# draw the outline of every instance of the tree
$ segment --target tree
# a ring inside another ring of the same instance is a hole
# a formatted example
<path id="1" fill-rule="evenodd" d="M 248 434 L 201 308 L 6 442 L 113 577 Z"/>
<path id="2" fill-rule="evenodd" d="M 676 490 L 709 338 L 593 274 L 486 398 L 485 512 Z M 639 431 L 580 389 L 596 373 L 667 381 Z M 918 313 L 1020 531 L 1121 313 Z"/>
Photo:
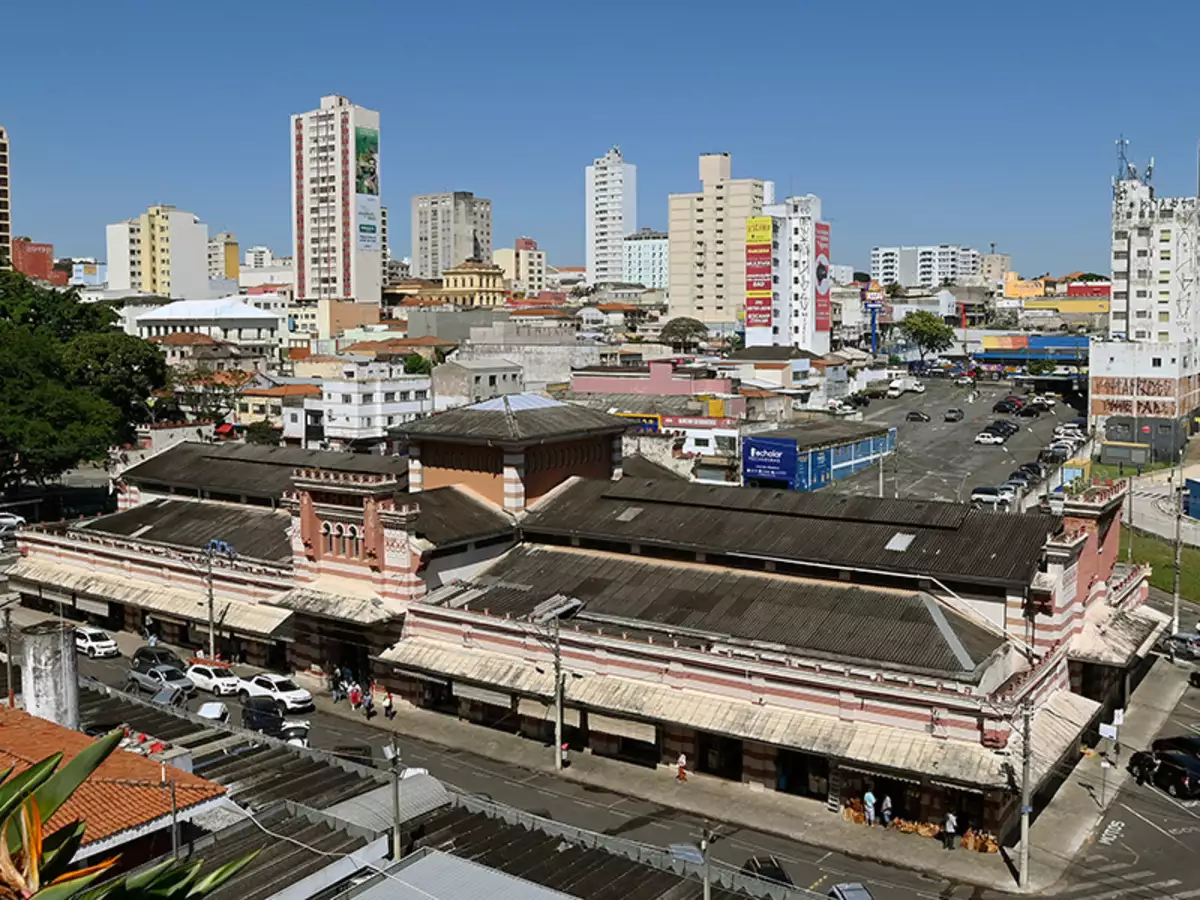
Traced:
<path id="1" fill-rule="evenodd" d="M 124 734 L 119 729 L 89 745 L 64 766 L 62 752 L 50 756 L 10 778 L 11 768 L 0 774 L 0 900 L 70 900 L 156 900 L 174 897 L 194 900 L 208 895 L 234 876 L 254 858 L 254 853 L 234 860 L 201 877 L 202 862 L 171 859 L 144 870 L 99 884 L 100 880 L 119 860 L 116 856 L 93 865 L 71 869 L 72 860 L 82 845 L 87 822 L 77 820 L 46 834 L 42 828 L 117 747 Z"/>
<path id="2" fill-rule="evenodd" d="M 406 374 L 430 375 L 432 368 L 432 362 L 419 354 L 414 352 L 405 357 L 404 362 L 404 370 Z"/>
<path id="3" fill-rule="evenodd" d="M 66 376 L 69 382 L 88 388 L 117 408 L 120 418 L 120 443 L 130 443 L 136 434 L 136 426 L 151 420 L 150 396 L 167 384 L 168 372 L 163 354 L 153 345 L 142 339 L 116 331 L 82 334 L 69 341 L 66 350 Z"/>
<path id="4" fill-rule="evenodd" d="M 254 376 L 252 372 L 234 371 L 216 371 L 206 364 L 199 364 L 189 368 L 178 368 L 171 370 L 170 380 L 174 395 L 180 407 L 198 418 L 220 422 L 234 409 L 241 392 Z"/>
<path id="5" fill-rule="evenodd" d="M 870 273 L 856 270 L 853 274 L 853 279 L 855 282 L 866 283 L 871 281 Z"/>
<path id="6" fill-rule="evenodd" d="M 1050 360 L 1033 360 L 1027 365 L 1028 373 L 1033 376 L 1043 376 L 1052 374 L 1057 368 L 1056 364 Z"/>
<path id="7" fill-rule="evenodd" d="M 252 444 L 278 446 L 280 438 L 280 430 L 264 419 L 250 424 L 245 428 L 244 435 L 246 443 Z"/>
<path id="8" fill-rule="evenodd" d="M 685 350 L 696 347 L 708 334 L 708 329 L 704 324 L 694 318 L 684 317 L 677 317 L 664 324 L 660 332 L 660 342 L 669 344 L 674 348 L 679 348 Z"/>
<path id="9" fill-rule="evenodd" d="M 909 313 L 900 323 L 898 328 L 906 341 L 916 347 L 922 363 L 928 353 L 939 353 L 949 348 L 954 343 L 954 329 L 934 313 L 922 310 Z"/>
<path id="10" fill-rule="evenodd" d="M 904 293 L 904 287 L 897 282 L 893 282 L 886 285 L 885 292 L 889 298 L 894 298 Z"/>

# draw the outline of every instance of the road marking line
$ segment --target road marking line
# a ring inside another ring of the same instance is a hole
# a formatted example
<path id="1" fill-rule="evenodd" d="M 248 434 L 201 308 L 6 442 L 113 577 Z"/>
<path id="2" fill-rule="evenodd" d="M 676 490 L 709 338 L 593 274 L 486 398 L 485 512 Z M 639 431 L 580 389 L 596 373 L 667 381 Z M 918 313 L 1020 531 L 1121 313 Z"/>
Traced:
<path id="1" fill-rule="evenodd" d="M 1119 804 L 1132 814 L 1159 832 L 1182 846 L 1186 846 L 1180 840 L 1155 823 L 1123 803 Z"/>
<path id="2" fill-rule="evenodd" d="M 1146 885 L 1137 885 L 1091 896 L 1088 900 L 1111 900 L 1141 891 L 1161 890 L 1161 889 L 1174 887 L 1183 883 L 1177 879 L 1171 879 L 1166 881 L 1153 883 Z"/>
<path id="3" fill-rule="evenodd" d="M 1181 703 L 1180 705 L 1200 715 L 1200 708 L 1197 708 L 1189 704 L 1185 703 Z"/>
<path id="4" fill-rule="evenodd" d="M 828 877 L 827 875 L 823 875 L 809 886 L 808 890 L 816 890 Z"/>
<path id="5" fill-rule="evenodd" d="M 1200 897 L 1200 888 L 1170 895 L 1167 897 L 1161 899 L 1163 900 L 1190 900 L 1193 898 Z"/>
<path id="6" fill-rule="evenodd" d="M 819 865 L 831 856 L 833 855 L 833 851 L 829 851 L 822 856 L 817 860 L 815 864 Z"/>
<path id="7" fill-rule="evenodd" d="M 1058 893 L 1062 895 L 1071 894 L 1101 886 L 1107 886 L 1111 887 L 1126 881 L 1156 877 L 1157 873 L 1152 871 L 1142 871 L 1131 873 L 1114 875 L 1104 878 L 1085 881 L 1070 886 Z M 1096 900 L 1096 898 L 1089 898 L 1089 900 Z"/>

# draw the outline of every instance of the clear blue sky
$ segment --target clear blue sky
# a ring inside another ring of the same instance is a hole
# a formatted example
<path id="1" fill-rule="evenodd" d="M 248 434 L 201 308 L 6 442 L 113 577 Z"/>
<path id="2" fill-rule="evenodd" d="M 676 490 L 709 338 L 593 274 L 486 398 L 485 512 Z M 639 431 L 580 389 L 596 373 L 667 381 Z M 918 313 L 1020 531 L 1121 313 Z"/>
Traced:
<path id="1" fill-rule="evenodd" d="M 235 2 L 174 3 L 74 1 L 7 4 L 3 16 L 6 84 L 0 96 L 0 119 L 12 141 L 14 231 L 54 243 L 60 255 L 104 255 L 104 225 L 163 201 L 197 213 L 211 230 L 234 230 L 244 246 L 262 243 L 289 253 L 288 116 L 316 107 L 321 94 L 339 93 L 381 113 L 382 194 L 392 213 L 392 252 L 408 256 L 410 197 L 416 193 L 466 189 L 493 200 L 496 247 L 527 233 L 548 250 L 552 264 L 583 264 L 583 167 L 616 142 L 639 169 L 639 223 L 664 229 L 668 193 L 695 190 L 699 152 L 730 151 L 736 176 L 776 180 L 779 193 L 818 193 L 831 223 L 834 260 L 864 267 L 875 244 L 995 241 L 1025 274 L 1081 268 L 1106 271 L 1109 191 L 1118 133 L 1126 133 L 1137 161 L 1156 155 L 1156 185 L 1163 194 L 1195 191 L 1200 73 L 1185 45 L 1200 29 L 1200 4 L 1178 0 L 1134 4 L 1104 0 L 1012 0 L 1004 4 L 938 0 L 828 0 L 527 2 Z"/>

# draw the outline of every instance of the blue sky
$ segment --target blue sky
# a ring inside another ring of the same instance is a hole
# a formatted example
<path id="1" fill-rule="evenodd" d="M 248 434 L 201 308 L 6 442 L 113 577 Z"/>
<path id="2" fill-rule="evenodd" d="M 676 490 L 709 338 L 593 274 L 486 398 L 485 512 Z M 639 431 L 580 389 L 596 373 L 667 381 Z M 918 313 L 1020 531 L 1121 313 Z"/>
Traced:
<path id="1" fill-rule="evenodd" d="M 524 234 L 536 238 L 556 264 L 583 264 L 583 168 L 615 142 L 639 168 L 639 224 L 665 228 L 668 193 L 695 190 L 699 152 L 731 151 L 735 176 L 774 179 L 780 194 L 812 192 L 822 196 L 836 260 L 865 268 L 873 244 L 958 242 L 1007 250 L 1022 273 L 1107 268 L 1109 181 L 1115 169 L 1114 139 L 1123 131 L 1138 162 L 1153 154 L 1160 193 L 1195 191 L 1200 70 L 1174 37 L 1200 31 L 1200 4 L 1173 0 L 1131 5 L 1110 0 L 1013 0 L 1003 5 L 945 0 L 762 0 L 752 3 L 611 0 L 607 3 L 519 2 L 246 2 L 166 3 L 76 1 L 10 4 L 4 14 L 7 83 L 0 95 L 0 119 L 12 141 L 14 231 L 54 243 L 60 255 L 104 255 L 104 225 L 163 201 L 194 212 L 215 231 L 233 230 L 244 246 L 262 243 L 289 252 L 288 116 L 316 107 L 321 94 L 340 93 L 381 113 L 382 195 L 392 214 L 392 252 L 408 256 L 410 197 L 416 193 L 466 189 L 493 200 L 496 247 Z M 1138 72 L 1136 55 L 1145 54 L 1151 68 Z"/>

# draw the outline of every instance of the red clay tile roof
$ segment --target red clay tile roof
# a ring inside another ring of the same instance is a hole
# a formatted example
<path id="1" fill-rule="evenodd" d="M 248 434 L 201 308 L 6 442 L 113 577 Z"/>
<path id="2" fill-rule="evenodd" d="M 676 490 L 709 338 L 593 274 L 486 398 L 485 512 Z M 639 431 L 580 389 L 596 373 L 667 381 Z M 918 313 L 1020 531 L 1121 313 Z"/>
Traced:
<path id="1" fill-rule="evenodd" d="M 169 335 L 152 337 L 148 340 L 154 343 L 170 346 L 216 345 L 222 343 L 206 334 L 198 333 L 177 332 Z"/>
<path id="2" fill-rule="evenodd" d="M 193 378 L 187 383 L 200 386 L 213 385 L 232 387 L 240 387 L 246 384 L 254 378 L 256 373 L 236 370 L 205 372 Z"/>
<path id="3" fill-rule="evenodd" d="M 84 846 L 172 815 L 170 791 L 161 785 L 161 764 L 137 754 L 117 749 L 58 811 L 47 824 L 47 832 L 81 819 L 86 823 Z M 14 775 L 56 752 L 64 752 L 63 765 L 95 741 L 90 737 L 16 710 L 0 707 L 0 768 L 14 767 Z M 221 785 L 169 766 L 166 773 L 175 781 L 177 807 L 180 812 L 202 803 L 219 798 L 226 790 Z"/>
<path id="4" fill-rule="evenodd" d="M 240 393 L 244 396 L 273 397 L 304 396 L 320 396 L 322 392 L 321 386 L 308 384 L 287 384 L 261 388 L 247 388 Z"/>
<path id="5" fill-rule="evenodd" d="M 638 306 L 632 304 L 616 302 L 604 303 L 597 304 L 595 308 L 602 312 L 634 312 L 639 310 Z"/>
<path id="6" fill-rule="evenodd" d="M 767 362 L 765 363 L 755 363 L 753 367 L 757 369 L 774 370 L 782 370 L 790 368 L 792 364 L 785 362 Z"/>
<path id="7" fill-rule="evenodd" d="M 292 360 L 301 360 L 308 359 L 311 355 L 311 349 L 307 347 L 293 347 L 288 349 L 288 357 Z"/>
<path id="8" fill-rule="evenodd" d="M 344 352 L 357 353 L 378 352 L 401 352 L 418 347 L 452 347 L 457 345 L 453 342 L 426 335 L 418 338 L 389 338 L 378 341 L 367 341 L 356 343 L 344 348 Z"/>

